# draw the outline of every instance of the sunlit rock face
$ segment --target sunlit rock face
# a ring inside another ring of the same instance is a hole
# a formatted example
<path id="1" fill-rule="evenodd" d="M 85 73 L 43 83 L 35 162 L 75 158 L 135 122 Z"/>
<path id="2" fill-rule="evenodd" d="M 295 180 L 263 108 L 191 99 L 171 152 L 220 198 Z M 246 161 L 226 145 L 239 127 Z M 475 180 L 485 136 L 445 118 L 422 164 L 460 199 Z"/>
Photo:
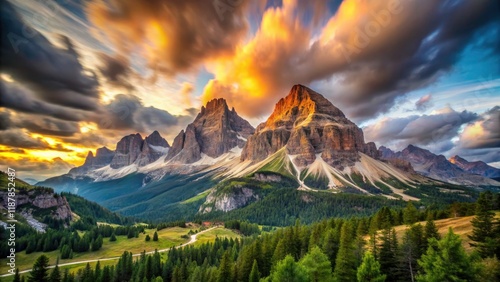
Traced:
<path id="1" fill-rule="evenodd" d="M 314 162 L 318 153 L 329 164 L 340 169 L 347 166 L 352 166 L 359 158 L 359 151 L 377 159 L 378 153 L 374 143 L 365 144 L 362 130 L 355 124 L 345 117 L 344 113 L 320 94 L 302 85 L 295 85 L 288 95 L 277 103 L 273 112 L 267 121 L 258 126 L 254 135 L 250 136 L 242 154 L 242 160 L 260 161 L 285 146 L 288 154 L 295 155 L 294 163 L 299 166 L 306 166 Z"/>

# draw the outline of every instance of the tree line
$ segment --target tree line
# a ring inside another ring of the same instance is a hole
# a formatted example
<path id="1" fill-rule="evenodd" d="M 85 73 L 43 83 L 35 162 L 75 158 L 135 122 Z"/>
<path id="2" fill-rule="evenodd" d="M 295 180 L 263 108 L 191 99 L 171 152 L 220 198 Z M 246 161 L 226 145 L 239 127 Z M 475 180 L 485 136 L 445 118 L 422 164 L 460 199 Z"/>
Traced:
<path id="1" fill-rule="evenodd" d="M 497 258 L 500 254 L 500 225 L 493 211 L 499 208 L 498 195 L 486 192 L 481 194 L 474 208 L 473 230 L 470 236 L 472 253 L 466 252 L 459 236 L 450 228 L 444 236 L 440 235 L 434 221 L 440 211 L 419 210 L 411 201 L 404 209 L 381 208 L 374 216 L 359 218 L 331 218 L 309 225 L 302 224 L 297 220 L 295 224 L 269 233 L 236 239 L 218 238 L 214 241 L 197 247 L 191 245 L 168 251 L 166 261 L 157 253 L 150 255 L 142 254 L 136 261 L 128 251 L 124 253 L 116 265 L 102 267 L 98 264 L 93 268 L 89 265 L 76 273 L 56 273 L 60 280 L 50 280 L 55 270 L 39 274 L 44 258 L 37 259 L 30 277 L 31 281 L 183 281 L 212 281 L 216 282 L 235 281 L 268 281 L 272 282 L 285 281 L 500 281 L 500 263 Z M 446 214 L 470 211 L 471 204 L 456 204 L 441 212 Z M 406 230 L 395 231 L 394 225 L 405 224 Z M 425 224 L 417 223 L 425 219 Z"/>

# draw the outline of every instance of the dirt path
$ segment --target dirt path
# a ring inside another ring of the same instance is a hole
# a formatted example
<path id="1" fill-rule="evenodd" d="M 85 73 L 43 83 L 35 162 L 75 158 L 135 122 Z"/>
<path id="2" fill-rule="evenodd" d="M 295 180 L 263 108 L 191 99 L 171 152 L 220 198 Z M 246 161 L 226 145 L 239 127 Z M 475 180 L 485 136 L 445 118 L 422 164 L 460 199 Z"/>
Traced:
<path id="1" fill-rule="evenodd" d="M 191 236 L 189 241 L 185 243 L 178 246 L 168 248 L 159 250 L 157 250 L 157 252 L 161 253 L 162 252 L 166 252 L 172 249 L 173 248 L 179 248 L 195 243 L 197 240 L 197 236 L 204 233 L 220 227 L 221 226 L 216 226 L 197 233 L 192 235 Z M 80 264 L 84 264 L 92 262 L 103 261 L 117 260 L 121 258 L 121 256 L 117 256 L 115 257 L 103 258 L 97 259 L 78 261 L 65 263 L 61 263 L 60 262 L 59 267 L 75 265 Z M 29 272 L 33 269 L 26 269 L 28 270 L 19 271 L 20 274 Z M 0 275 L 0 277 L 5 277 L 13 275 L 13 274 L 8 273 L 10 274 L 4 274 Z M 132 254 L 133 258 L 139 256 L 143 253 Z M 149 251 L 150 252 L 146 252 L 146 254 L 152 254 L 156 251 Z M 54 268 L 55 266 L 56 265 L 52 265 L 47 268 Z"/>

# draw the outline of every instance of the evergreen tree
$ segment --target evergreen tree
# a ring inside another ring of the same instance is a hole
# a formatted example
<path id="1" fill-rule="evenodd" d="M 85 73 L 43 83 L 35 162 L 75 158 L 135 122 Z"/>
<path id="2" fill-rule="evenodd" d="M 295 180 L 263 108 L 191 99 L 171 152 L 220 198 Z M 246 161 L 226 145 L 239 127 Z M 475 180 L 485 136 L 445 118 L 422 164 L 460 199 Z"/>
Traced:
<path id="1" fill-rule="evenodd" d="M 158 241 L 158 234 L 155 230 L 153 237 L 153 241 Z"/>
<path id="2" fill-rule="evenodd" d="M 15 274 L 13 279 L 12 282 L 20 282 L 21 280 L 20 273 L 19 275 L 19 270 L 20 269 L 16 268 Z"/>
<path id="3" fill-rule="evenodd" d="M 259 282 L 260 278 L 260 272 L 259 272 L 257 260 L 254 259 L 253 266 L 252 264 L 252 269 L 250 273 L 249 280 L 249 282 Z"/>
<path id="4" fill-rule="evenodd" d="M 425 233 L 424 231 L 425 237 L 425 241 L 427 241 L 432 238 L 439 240 L 441 239 L 440 235 L 434 221 L 432 219 L 428 219 L 425 226 Z"/>
<path id="5" fill-rule="evenodd" d="M 381 273 L 379 261 L 378 263 L 371 252 L 365 252 L 362 263 L 357 271 L 357 282 L 383 282 L 386 280 L 386 276 Z"/>
<path id="6" fill-rule="evenodd" d="M 218 274 L 217 282 L 231 282 L 232 280 L 232 267 L 231 262 L 230 255 L 229 251 L 225 251 L 223 255 L 220 263 L 219 270 L 219 276 Z"/>
<path id="7" fill-rule="evenodd" d="M 381 244 L 378 254 L 378 261 L 380 262 L 381 268 L 382 273 L 386 274 L 388 281 L 392 281 L 396 280 L 397 268 L 397 261 L 398 263 L 397 256 L 398 251 L 397 248 L 397 241 L 395 237 L 395 233 L 394 229 L 387 228 L 382 231 Z"/>
<path id="8" fill-rule="evenodd" d="M 409 201 L 406 207 L 403 211 L 403 220 L 405 224 L 410 225 L 418 221 L 418 211 L 415 207 L 411 201 Z"/>
<path id="9" fill-rule="evenodd" d="M 58 266 L 57 263 L 55 267 L 52 271 L 49 277 L 49 281 L 52 282 L 61 282 L 61 274 Z"/>
<path id="10" fill-rule="evenodd" d="M 145 237 L 145 241 L 148 242 L 152 239 L 150 237 L 148 233 Z"/>
<path id="11" fill-rule="evenodd" d="M 472 233 L 469 237 L 475 243 L 470 243 L 471 246 L 475 247 L 483 258 L 494 256 L 496 252 L 500 247 L 500 236 L 495 229 L 495 215 L 492 209 L 492 193 L 488 191 L 480 194 L 480 196 L 476 204 L 476 216 L 473 218 L 472 223 L 473 228 Z"/>
<path id="12" fill-rule="evenodd" d="M 356 261 L 353 250 L 354 250 L 352 226 L 350 222 L 347 222 L 342 225 L 340 240 L 340 245 L 336 260 L 335 267 L 334 275 L 337 281 L 341 282 L 345 281 L 348 282 L 356 280 L 356 270 L 357 268 Z"/>
<path id="13" fill-rule="evenodd" d="M 38 257 L 34 264 L 31 273 L 30 271 L 30 276 L 28 279 L 29 282 L 48 282 L 48 272 L 49 260 L 47 256 L 43 255 L 39 256 L 41 257 Z"/>
<path id="14" fill-rule="evenodd" d="M 306 282 L 310 281 L 308 276 L 307 271 L 304 267 L 297 263 L 295 261 L 291 255 L 287 255 L 282 261 L 278 262 L 275 270 L 272 274 L 271 282 Z"/>
<path id="15" fill-rule="evenodd" d="M 117 240 L 115 233 L 113 232 L 111 235 L 110 239 L 108 240 L 111 242 L 113 242 Z"/>
<path id="16" fill-rule="evenodd" d="M 332 269 L 331 264 L 327 256 L 321 251 L 319 247 L 315 246 L 308 254 L 301 259 L 300 264 L 305 267 L 306 271 L 307 271 L 311 281 L 318 282 L 324 282 L 332 280 Z"/>
<path id="17" fill-rule="evenodd" d="M 397 274 L 405 279 L 402 280 L 410 281 L 414 281 L 418 266 L 417 261 L 425 251 L 426 245 L 427 245 L 424 239 L 423 230 L 422 226 L 420 224 L 416 224 L 407 229 L 403 237 L 403 242 L 401 248 L 401 272 Z"/>
<path id="18" fill-rule="evenodd" d="M 476 258 L 467 254 L 462 246 L 460 237 L 454 233 L 450 227 L 449 231 L 444 238 L 438 241 L 434 238 L 429 241 L 430 246 L 425 254 L 418 260 L 418 264 L 422 267 L 422 271 L 417 276 L 417 281 L 433 282 L 450 281 L 478 281 L 477 276 L 480 270 L 480 267 Z"/>

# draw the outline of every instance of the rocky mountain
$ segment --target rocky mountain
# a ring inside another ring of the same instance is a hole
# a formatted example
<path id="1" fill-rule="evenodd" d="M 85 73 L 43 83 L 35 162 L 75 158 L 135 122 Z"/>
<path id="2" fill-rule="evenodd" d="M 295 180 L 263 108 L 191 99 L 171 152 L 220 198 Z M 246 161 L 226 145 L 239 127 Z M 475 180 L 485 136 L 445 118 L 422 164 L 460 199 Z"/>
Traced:
<path id="1" fill-rule="evenodd" d="M 151 163 L 157 160 L 163 155 L 167 153 L 169 146 L 168 142 L 162 137 L 158 131 L 155 131 L 143 139 L 139 133 L 129 135 L 124 137 L 117 143 L 115 151 L 109 150 L 107 147 L 97 148 L 95 156 L 90 150 L 83 165 L 70 170 L 68 174 L 74 176 L 82 176 L 105 167 L 109 165 L 113 169 L 119 169 L 134 164 L 140 167 Z"/>
<path id="2" fill-rule="evenodd" d="M 428 150 L 423 149 L 413 145 L 411 145 L 399 152 L 395 152 L 383 146 L 379 148 L 380 157 L 391 162 L 400 161 L 405 161 L 410 163 L 414 170 L 423 175 L 434 179 L 454 184 L 475 186 L 482 185 L 493 185 L 500 186 L 500 183 L 491 179 L 466 171 L 457 165 L 449 161 L 442 155 L 438 155 L 434 154 Z"/>
<path id="3" fill-rule="evenodd" d="M 451 163 L 459 167 L 463 170 L 470 173 L 479 175 L 490 178 L 500 178 L 500 169 L 488 165 L 484 162 L 480 161 L 470 162 L 457 155 L 449 159 Z"/>
<path id="4" fill-rule="evenodd" d="M 407 200 L 416 201 L 441 197 L 448 203 L 458 198 L 466 201 L 473 197 L 471 189 L 449 184 L 441 181 L 472 186 L 477 184 L 496 185 L 493 180 L 466 172 L 442 156 L 411 146 L 401 152 L 394 152 L 384 147 L 377 149 L 374 143 L 365 143 L 363 131 L 328 100 L 320 94 L 303 85 L 295 85 L 287 95 L 277 103 L 271 116 L 255 129 L 228 106 L 224 99 L 215 99 L 207 103 L 193 121 L 175 137 L 171 148 L 157 131 L 143 139 L 139 133 L 123 137 L 118 143 L 115 152 L 103 150 L 96 152 L 95 158 L 91 153 L 83 166 L 72 171 L 86 171 L 79 175 L 65 175 L 53 178 L 38 184 L 55 187 L 61 191 L 69 191 L 99 203 L 121 214 L 149 219 L 161 217 L 170 220 L 193 217 L 198 213 L 207 218 L 215 211 L 231 212 L 269 203 L 296 203 L 295 208 L 299 209 L 311 204 L 318 198 L 335 198 L 337 194 L 356 194 L 373 197 L 378 201 Z"/>
<path id="5" fill-rule="evenodd" d="M 83 165 L 79 167 L 72 168 L 69 172 L 69 174 L 79 175 L 80 174 L 84 174 L 90 171 L 101 168 L 111 163 L 111 162 L 115 154 L 115 152 L 111 150 L 110 151 L 107 147 L 103 147 L 96 150 L 96 153 L 95 157 L 91 151 L 88 152 L 86 159 Z"/>
<path id="6" fill-rule="evenodd" d="M 343 113 L 324 97 L 316 92 L 302 85 L 294 85 L 288 95 L 277 103 L 273 112 L 267 121 L 258 126 L 254 135 L 250 136 L 241 156 L 241 160 L 262 161 L 285 146 L 287 154 L 295 155 L 294 164 L 300 167 L 308 166 L 316 160 L 316 156 L 320 156 L 326 163 L 341 170 L 346 167 L 353 166 L 360 158 L 359 152 L 363 153 L 376 159 L 378 153 L 374 143 L 365 143 L 362 130 L 355 124 L 345 117 Z"/>
<path id="7" fill-rule="evenodd" d="M 236 147 L 242 148 L 245 143 L 247 138 L 254 133 L 254 128 L 245 120 L 240 117 L 234 109 L 229 110 L 225 99 L 215 99 L 208 102 L 207 105 L 202 107 L 200 112 L 192 123 L 187 126 L 186 130 L 182 130 L 175 138 L 166 160 L 175 163 L 190 164 L 199 160 L 205 155 L 212 158 L 216 158 Z"/>

